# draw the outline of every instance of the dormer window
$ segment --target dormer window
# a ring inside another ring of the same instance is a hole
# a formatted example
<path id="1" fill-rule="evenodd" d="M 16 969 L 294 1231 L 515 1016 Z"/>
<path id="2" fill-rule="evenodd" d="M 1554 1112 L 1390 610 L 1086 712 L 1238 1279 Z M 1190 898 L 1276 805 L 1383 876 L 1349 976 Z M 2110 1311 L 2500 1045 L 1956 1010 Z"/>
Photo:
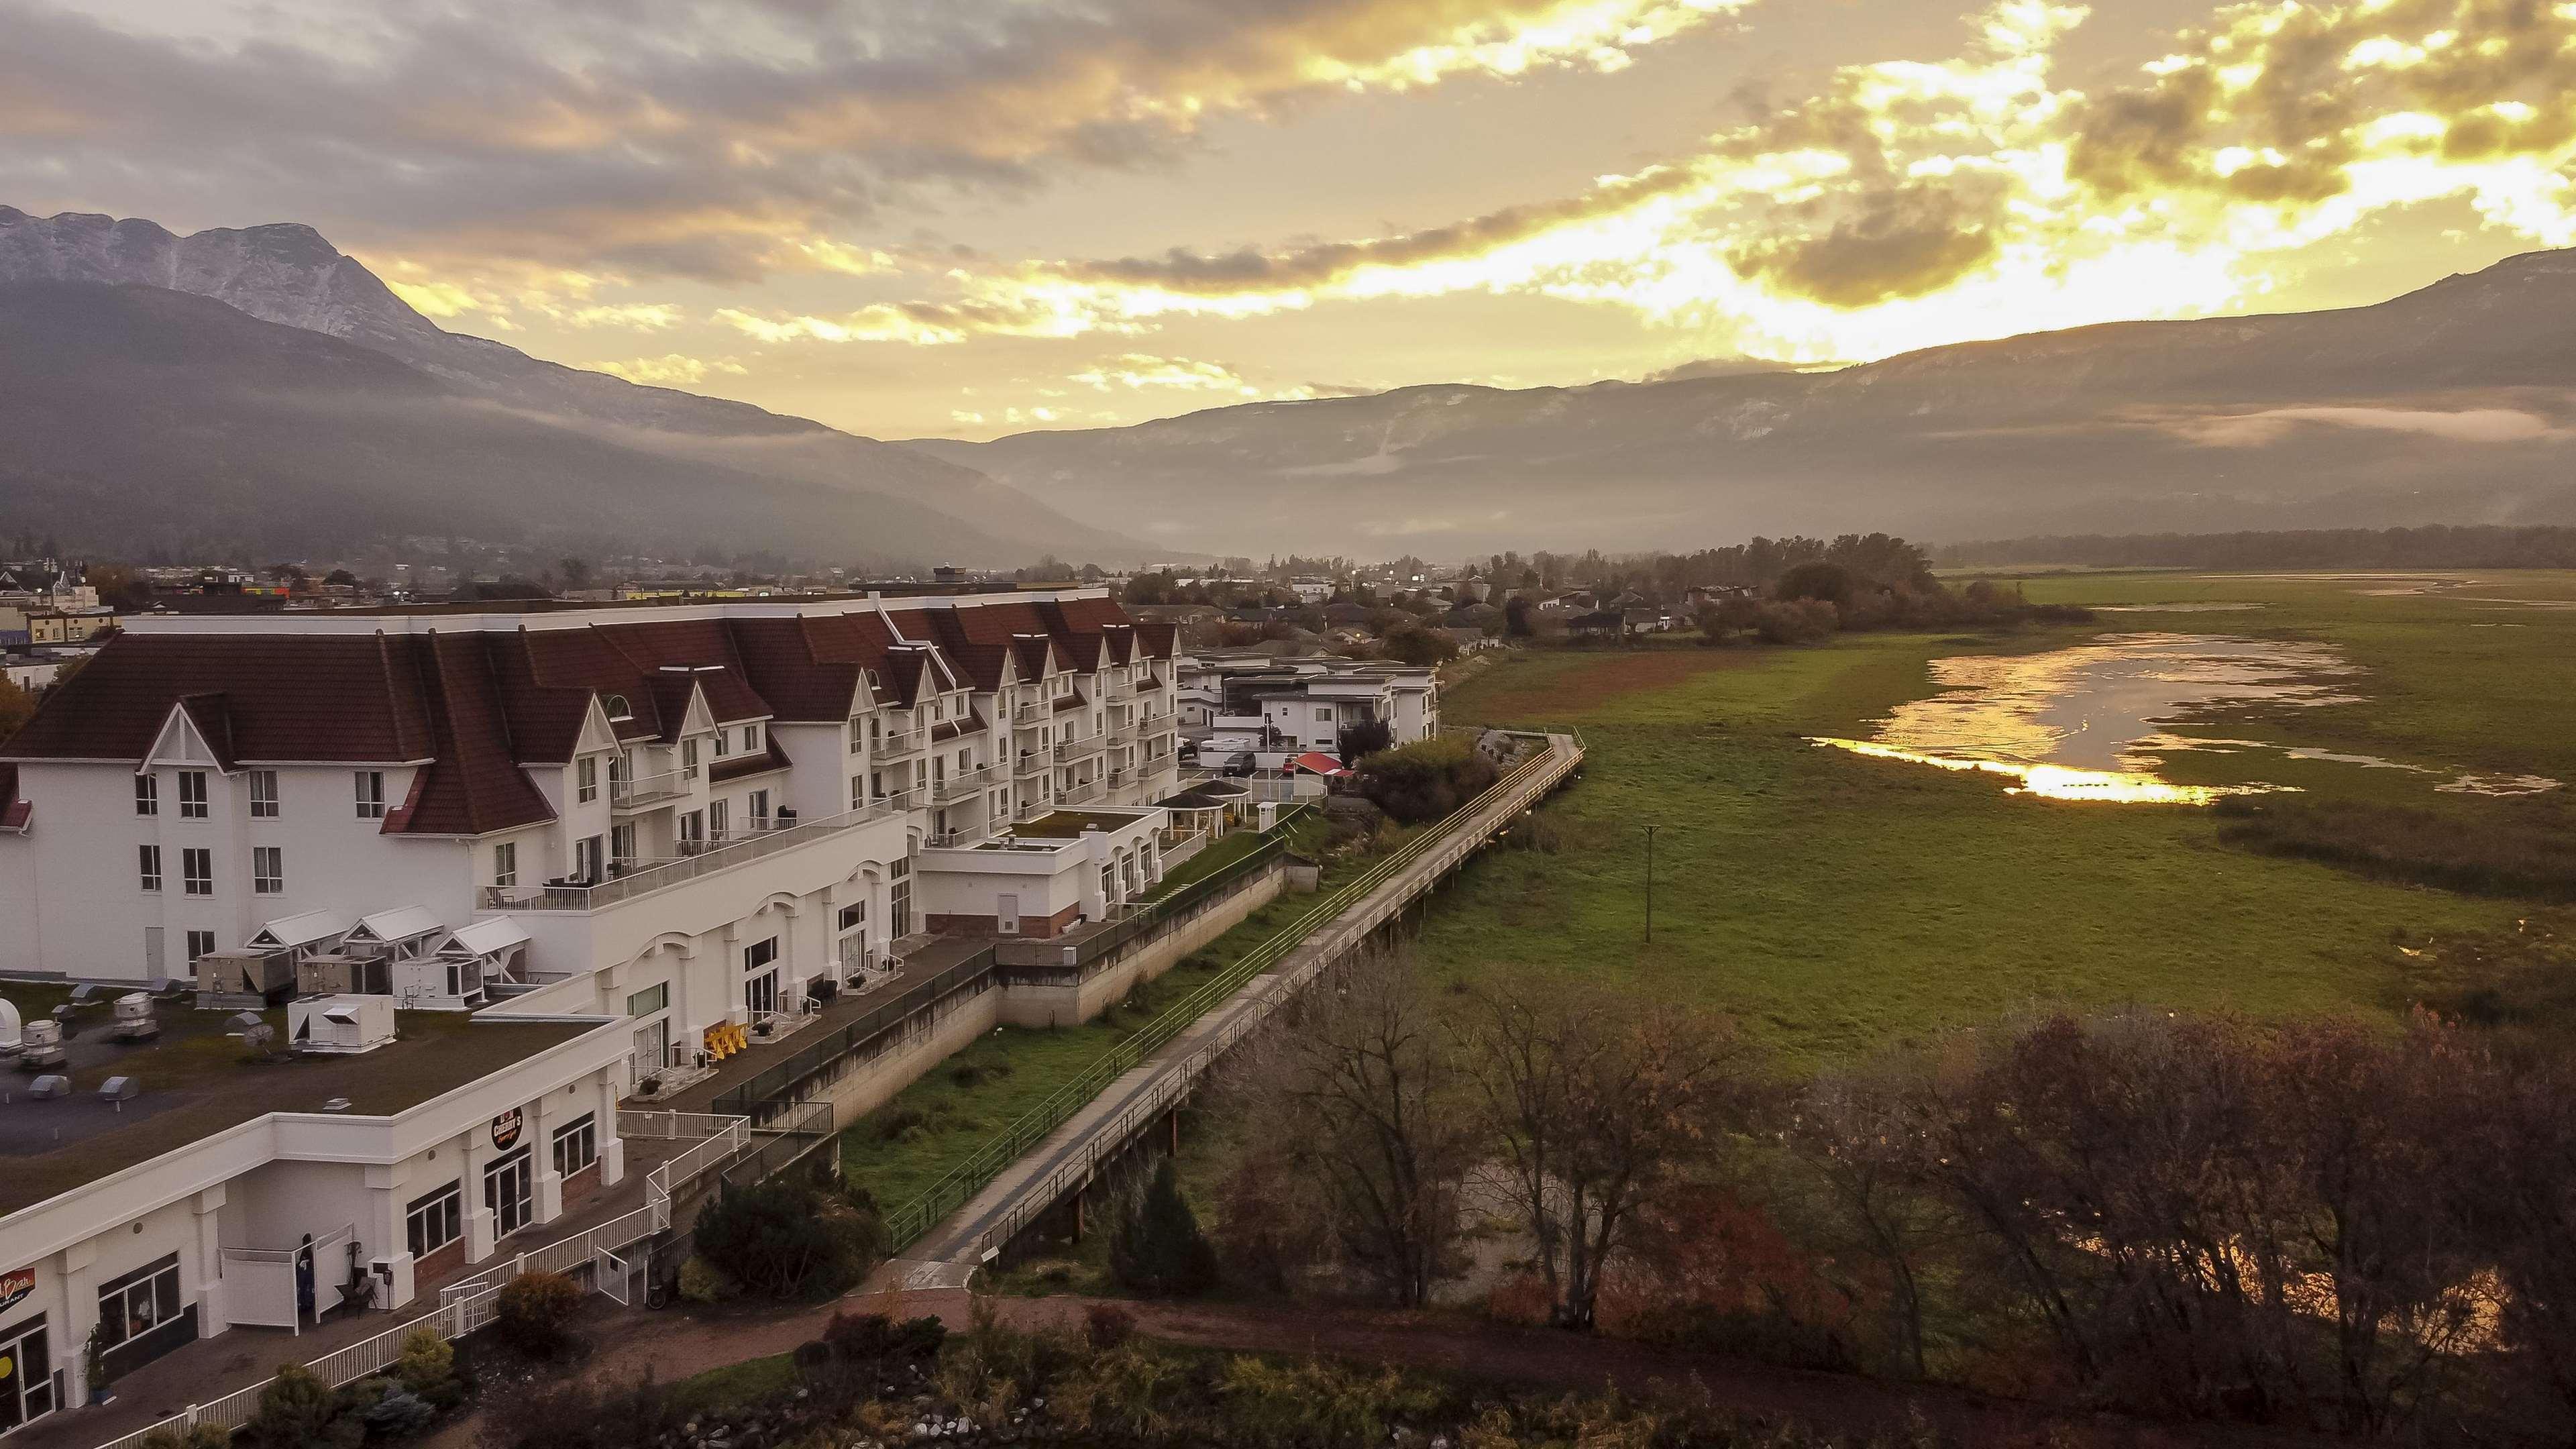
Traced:
<path id="1" fill-rule="evenodd" d="M 714 754 L 719 759 L 726 758 L 730 753 L 731 738 L 729 731 L 720 728 L 714 732 Z"/>
<path id="2" fill-rule="evenodd" d="M 743 746 L 746 752 L 758 752 L 761 748 L 761 726 L 755 723 L 744 727 L 742 732 Z"/>
<path id="3" fill-rule="evenodd" d="M 601 696 L 601 705 L 606 716 L 613 722 L 629 721 L 633 718 L 630 703 L 625 695 L 610 693 Z"/>

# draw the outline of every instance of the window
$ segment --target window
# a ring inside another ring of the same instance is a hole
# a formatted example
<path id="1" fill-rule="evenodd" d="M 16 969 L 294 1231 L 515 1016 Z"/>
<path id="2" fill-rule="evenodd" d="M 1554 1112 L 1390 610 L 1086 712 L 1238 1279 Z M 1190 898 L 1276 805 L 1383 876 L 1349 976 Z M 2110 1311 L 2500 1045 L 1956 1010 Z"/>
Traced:
<path id="1" fill-rule="evenodd" d="M 586 1115 L 555 1131 L 552 1137 L 553 1168 L 558 1177 L 568 1177 L 592 1165 L 597 1159 L 595 1120 L 593 1116 Z"/>
<path id="2" fill-rule="evenodd" d="M 594 756 L 583 756 L 577 760 L 577 800 L 582 803 L 596 801 L 598 793 L 598 759 Z"/>
<path id="3" fill-rule="evenodd" d="M 417 1260 L 461 1237 L 462 1192 L 460 1179 L 435 1189 L 412 1202 L 407 1211 L 407 1246 L 412 1256 Z"/>
<path id="4" fill-rule="evenodd" d="M 1320 723 L 1330 723 L 1333 718 L 1333 710 L 1329 707 L 1318 707 L 1315 711 L 1315 720 Z"/>
<path id="5" fill-rule="evenodd" d="M 626 697 L 621 694 L 609 693 L 601 697 L 603 711 L 612 722 L 632 719 L 631 707 Z"/>
<path id="6" fill-rule="evenodd" d="M 283 893 L 282 848 L 273 846 L 254 846 L 252 851 L 254 894 L 273 895 Z"/>
<path id="7" fill-rule="evenodd" d="M 849 808 L 854 811 L 861 809 L 866 803 L 866 781 L 854 776 L 850 781 Z"/>
<path id="8" fill-rule="evenodd" d="M 145 892 L 159 892 L 162 888 L 162 864 L 160 846 L 147 844 L 139 847 L 139 865 L 140 887 Z"/>
<path id="9" fill-rule="evenodd" d="M 685 739 L 681 742 L 682 756 L 682 767 L 684 771 L 692 772 L 697 768 L 699 761 L 698 741 L 694 739 Z"/>
<path id="10" fill-rule="evenodd" d="M 612 824 L 610 835 L 612 864 L 621 867 L 632 861 L 636 855 L 636 836 L 634 824 L 629 823 Z"/>
<path id="11" fill-rule="evenodd" d="M 713 741 L 715 758 L 722 759 L 728 757 L 731 751 L 731 733 L 720 727 L 714 732 Z"/>
<path id="12" fill-rule="evenodd" d="M 761 747 L 761 727 L 756 723 L 743 727 L 742 734 L 743 749 L 747 752 L 758 752 Z"/>
<path id="13" fill-rule="evenodd" d="M 747 797 L 747 811 L 750 818 L 749 824 L 752 831 L 765 831 L 771 827 L 770 791 L 764 790 L 752 791 Z"/>
<path id="14" fill-rule="evenodd" d="M 758 972 L 772 963 L 778 958 L 778 939 L 771 936 L 744 949 L 744 968 L 746 972 Z"/>
<path id="15" fill-rule="evenodd" d="M 208 786 L 206 771 L 183 771 L 178 774 L 179 790 L 179 816 L 183 819 L 205 819 L 209 817 Z"/>
<path id="16" fill-rule="evenodd" d="M 187 956 L 193 975 L 195 963 L 201 958 L 214 952 L 216 948 L 214 932 L 206 930 L 189 930 L 186 934 L 186 946 Z"/>
<path id="17" fill-rule="evenodd" d="M 250 772 L 250 813 L 253 818 L 274 819 L 280 816 L 280 802 L 278 776 L 274 770 L 255 770 Z"/>
<path id="18" fill-rule="evenodd" d="M 500 887 L 515 886 L 517 874 L 516 867 L 516 842 L 503 842 L 496 845 L 493 852 L 493 885 Z"/>
<path id="19" fill-rule="evenodd" d="M 718 799 L 710 802 L 708 809 L 708 823 L 711 836 L 720 842 L 727 834 L 729 826 L 729 801 Z"/>
<path id="20" fill-rule="evenodd" d="M 575 842 L 574 877 L 585 884 L 599 884 L 604 878 L 602 859 L 603 839 L 595 834 Z"/>
<path id="21" fill-rule="evenodd" d="M 183 889 L 185 894 L 195 896 L 212 896 L 213 888 L 210 848 L 184 848 L 182 852 Z"/>
<path id="22" fill-rule="evenodd" d="M 487 1207 L 493 1212 L 496 1237 L 508 1235 L 527 1225 L 533 1218 L 532 1176 L 529 1149 L 523 1148 L 487 1166 L 484 1175 L 484 1191 Z"/>
<path id="23" fill-rule="evenodd" d="M 848 752 L 854 755 L 861 753 L 864 742 L 864 735 L 859 717 L 853 717 L 849 722 L 850 730 Z"/>
<path id="24" fill-rule="evenodd" d="M 866 919 L 866 902 L 859 902 L 839 909 L 836 927 L 841 930 L 848 930 L 863 924 Z"/>
<path id="25" fill-rule="evenodd" d="M 181 1312 L 178 1258 L 175 1253 L 102 1285 L 99 1291 L 99 1323 L 103 1348 L 114 1348 L 132 1342 Z"/>
<path id="26" fill-rule="evenodd" d="M 139 816 L 156 816 L 158 812 L 157 777 L 149 774 L 137 774 L 134 779 L 135 813 Z"/>
<path id="27" fill-rule="evenodd" d="M 647 1016 L 667 1009 L 669 998 L 669 983 L 659 983 L 654 986 L 630 994 L 627 999 L 627 1011 L 630 1016 Z"/>
<path id="28" fill-rule="evenodd" d="M 353 774 L 356 817 L 362 819 L 382 819 L 386 815 L 384 774 L 380 771 L 358 771 Z"/>

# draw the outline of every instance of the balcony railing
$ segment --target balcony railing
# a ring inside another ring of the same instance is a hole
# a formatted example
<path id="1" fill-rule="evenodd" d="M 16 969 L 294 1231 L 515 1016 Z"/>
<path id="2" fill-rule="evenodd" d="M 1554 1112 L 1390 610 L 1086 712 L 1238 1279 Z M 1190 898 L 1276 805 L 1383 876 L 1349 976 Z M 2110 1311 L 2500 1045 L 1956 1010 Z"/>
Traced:
<path id="1" fill-rule="evenodd" d="M 1053 760 L 1059 764 L 1068 763 L 1099 754 L 1105 748 L 1106 740 L 1097 736 L 1058 743 L 1053 750 Z"/>
<path id="2" fill-rule="evenodd" d="M 479 893 L 479 909 L 512 911 L 589 911 L 652 893 L 903 812 L 909 796 L 891 796 L 860 809 L 822 819 L 729 834 L 718 841 L 680 841 L 681 856 L 672 859 L 642 858 L 622 863 L 612 880 L 590 885 L 486 886 Z"/>
<path id="3" fill-rule="evenodd" d="M 1095 779 L 1057 791 L 1054 802 L 1058 806 L 1073 806 L 1091 802 L 1101 794 L 1101 782 Z"/>
<path id="4" fill-rule="evenodd" d="M 1029 778 L 1043 775 L 1050 767 L 1051 759 L 1047 752 L 1035 750 L 1020 752 L 1012 768 L 1013 778 Z"/>
<path id="5" fill-rule="evenodd" d="M 698 767 L 687 767 L 655 775 L 633 778 L 611 777 L 610 790 L 612 807 L 618 809 L 640 808 L 680 797 L 687 794 L 698 775 Z"/>
<path id="6" fill-rule="evenodd" d="M 1112 701 L 1123 700 L 1129 697 L 1133 687 L 1124 681 L 1110 680 L 1102 680 L 1095 687 L 1096 697 L 1103 701 Z"/>
<path id="7" fill-rule="evenodd" d="M 1047 707 L 1043 702 L 1025 701 L 1014 706 L 1010 717 L 1014 723 L 1033 723 L 1044 719 L 1049 712 Z"/>
<path id="8" fill-rule="evenodd" d="M 933 799 L 938 803 L 944 804 L 979 793 L 994 780 L 992 769 L 985 767 L 934 782 L 932 789 Z"/>
<path id="9" fill-rule="evenodd" d="M 875 757 L 883 761 L 914 754 L 923 745 L 921 732 L 912 730 L 887 732 L 875 743 Z"/>

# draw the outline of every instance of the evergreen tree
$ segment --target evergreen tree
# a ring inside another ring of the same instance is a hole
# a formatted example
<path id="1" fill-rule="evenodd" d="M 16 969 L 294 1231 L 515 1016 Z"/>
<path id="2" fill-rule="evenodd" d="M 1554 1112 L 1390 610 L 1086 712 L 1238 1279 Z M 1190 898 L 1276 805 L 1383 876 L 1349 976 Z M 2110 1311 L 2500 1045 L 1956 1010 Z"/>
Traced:
<path id="1" fill-rule="evenodd" d="M 1179 1188 L 1172 1158 L 1163 1158 L 1146 1190 L 1114 1228 L 1109 1248 L 1111 1272 L 1119 1283 L 1136 1291 L 1165 1295 L 1188 1295 L 1204 1291 L 1217 1281 L 1217 1265 L 1214 1252 Z"/>

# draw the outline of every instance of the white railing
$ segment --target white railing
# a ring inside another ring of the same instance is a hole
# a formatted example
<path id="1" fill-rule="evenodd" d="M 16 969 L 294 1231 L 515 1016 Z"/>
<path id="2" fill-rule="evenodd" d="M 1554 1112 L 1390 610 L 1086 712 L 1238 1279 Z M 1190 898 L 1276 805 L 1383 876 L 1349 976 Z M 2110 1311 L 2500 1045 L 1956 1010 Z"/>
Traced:
<path id="1" fill-rule="evenodd" d="M 974 770 L 935 781 L 932 790 L 934 800 L 939 803 L 947 803 L 979 792 L 995 778 L 991 767 L 981 767 Z"/>
<path id="2" fill-rule="evenodd" d="M 1043 774 L 1052 765 L 1048 752 L 1037 750 L 1020 752 L 1013 767 L 1014 778 L 1025 778 Z"/>
<path id="3" fill-rule="evenodd" d="M 634 808 L 679 797 L 687 793 L 699 770 L 694 765 L 655 775 L 634 778 L 612 777 L 610 784 L 611 803 L 614 808 Z"/>
<path id="4" fill-rule="evenodd" d="M 1070 806 L 1086 803 L 1098 797 L 1101 792 L 1101 783 L 1095 778 L 1058 791 L 1053 804 L 1060 806 Z"/>
<path id="5" fill-rule="evenodd" d="M 842 814 L 754 832 L 720 842 L 681 841 L 684 857 L 643 866 L 599 885 L 487 886 L 478 893 L 481 910 L 586 911 L 663 889 L 900 812 L 908 802 L 902 797 L 890 797 Z"/>
<path id="6" fill-rule="evenodd" d="M 1059 763 L 1066 763 L 1097 754 L 1105 748 L 1106 742 L 1102 737 L 1095 736 L 1087 738 L 1059 743 L 1053 749 L 1053 759 Z"/>
<path id="7" fill-rule="evenodd" d="M 876 741 L 874 752 L 877 759 L 888 760 L 913 753 L 919 748 L 922 742 L 921 732 L 915 730 L 889 731 Z"/>

